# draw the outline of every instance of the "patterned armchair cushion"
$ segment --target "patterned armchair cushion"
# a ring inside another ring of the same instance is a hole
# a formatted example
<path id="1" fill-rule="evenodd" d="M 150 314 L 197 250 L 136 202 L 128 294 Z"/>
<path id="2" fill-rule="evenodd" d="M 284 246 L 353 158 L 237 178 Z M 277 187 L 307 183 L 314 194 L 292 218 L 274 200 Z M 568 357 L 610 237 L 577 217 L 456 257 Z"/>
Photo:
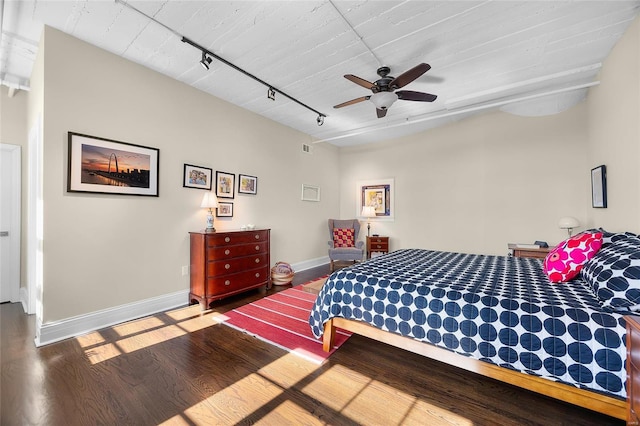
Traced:
<path id="1" fill-rule="evenodd" d="M 350 228 L 335 228 L 333 234 L 334 248 L 344 248 L 355 247 L 354 236 L 354 229 Z"/>
<path id="2" fill-rule="evenodd" d="M 598 232 L 596 233 L 584 232 L 568 239 L 562 242 L 547 255 L 544 261 L 543 266 L 544 270 L 551 282 L 556 283 L 570 281 L 578 275 L 586 262 L 592 258 L 600 249 L 602 245 L 602 233 Z"/>
<path id="3" fill-rule="evenodd" d="M 640 310 L 640 239 L 630 233 L 624 233 L 625 237 L 614 239 L 612 243 L 604 247 L 586 264 L 581 273 L 582 276 L 602 303 L 603 307 L 621 310 Z"/>

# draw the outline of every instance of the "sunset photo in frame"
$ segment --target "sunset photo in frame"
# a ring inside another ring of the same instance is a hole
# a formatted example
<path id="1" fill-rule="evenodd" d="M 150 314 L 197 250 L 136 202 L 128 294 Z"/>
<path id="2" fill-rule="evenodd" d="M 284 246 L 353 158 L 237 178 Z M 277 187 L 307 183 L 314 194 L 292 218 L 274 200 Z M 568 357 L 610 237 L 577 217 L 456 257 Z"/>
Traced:
<path id="1" fill-rule="evenodd" d="M 188 164 L 184 164 L 183 183 L 183 187 L 195 188 L 200 189 L 211 190 L 212 184 L 212 169 L 204 167 L 196 166 Z"/>
<path id="2" fill-rule="evenodd" d="M 129 195 L 158 196 L 159 154 L 158 149 L 87 135 L 72 132 L 68 132 L 68 165 L 67 192 L 84 192 Z"/>
<path id="3" fill-rule="evenodd" d="M 216 171 L 216 196 L 220 198 L 227 198 L 234 199 L 235 183 L 235 174 L 226 172 Z"/>
<path id="4" fill-rule="evenodd" d="M 356 217 L 361 217 L 362 207 L 366 206 L 370 206 L 374 207 L 376 214 L 376 218 L 380 220 L 394 221 L 394 179 L 379 179 L 381 180 L 361 181 L 357 182 L 356 188 L 358 200 Z"/>

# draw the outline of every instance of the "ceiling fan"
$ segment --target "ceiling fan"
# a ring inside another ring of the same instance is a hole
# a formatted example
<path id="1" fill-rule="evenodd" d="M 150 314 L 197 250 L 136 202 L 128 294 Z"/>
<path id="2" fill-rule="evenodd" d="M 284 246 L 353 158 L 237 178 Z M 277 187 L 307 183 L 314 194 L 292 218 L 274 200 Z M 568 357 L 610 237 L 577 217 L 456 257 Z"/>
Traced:
<path id="1" fill-rule="evenodd" d="M 348 101 L 334 106 L 334 108 L 340 108 L 358 103 L 369 99 L 375 105 L 378 118 L 381 118 L 385 116 L 389 107 L 398 99 L 403 100 L 426 102 L 432 102 L 436 100 L 437 96 L 432 94 L 420 92 L 403 90 L 397 91 L 395 90 L 405 86 L 413 81 L 428 71 L 432 67 L 425 63 L 421 63 L 397 77 L 389 76 L 390 68 L 386 66 L 378 68 L 377 73 L 381 78 L 373 83 L 351 74 L 344 75 L 344 77 L 356 84 L 371 90 L 373 94 Z"/>

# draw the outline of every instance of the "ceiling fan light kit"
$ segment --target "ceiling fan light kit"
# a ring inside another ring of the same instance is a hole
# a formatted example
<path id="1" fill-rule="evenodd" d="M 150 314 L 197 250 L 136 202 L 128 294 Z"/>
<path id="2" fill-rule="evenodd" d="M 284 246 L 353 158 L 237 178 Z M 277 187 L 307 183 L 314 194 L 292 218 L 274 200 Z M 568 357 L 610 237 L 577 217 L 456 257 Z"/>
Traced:
<path id="1" fill-rule="evenodd" d="M 377 109 L 381 109 L 386 110 L 398 99 L 398 95 L 392 92 L 379 92 L 372 95 L 369 100 L 375 105 Z"/>

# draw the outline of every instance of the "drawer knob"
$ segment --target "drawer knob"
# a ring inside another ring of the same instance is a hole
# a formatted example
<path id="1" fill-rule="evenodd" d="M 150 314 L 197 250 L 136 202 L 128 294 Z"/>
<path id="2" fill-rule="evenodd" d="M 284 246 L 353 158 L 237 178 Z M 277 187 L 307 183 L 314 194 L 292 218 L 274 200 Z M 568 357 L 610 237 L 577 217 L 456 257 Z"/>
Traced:
<path id="1" fill-rule="evenodd" d="M 255 276 L 257 278 L 261 277 L 260 276 L 260 273 L 256 273 Z"/>
<path id="2" fill-rule="evenodd" d="M 256 234 L 255 237 L 256 240 L 260 239 L 260 235 L 258 234 Z"/>
<path id="3" fill-rule="evenodd" d="M 225 269 L 228 269 L 226 270 L 230 269 L 230 264 L 225 264 Z"/>
<path id="4" fill-rule="evenodd" d="M 381 248 L 381 245 L 377 245 L 377 248 Z"/>
<path id="5" fill-rule="evenodd" d="M 231 284 L 230 281 L 231 280 L 226 280 L 224 284 L 226 285 L 224 286 L 229 286 Z"/>
<path id="6" fill-rule="evenodd" d="M 231 238 L 230 240 L 230 237 L 226 236 L 228 237 L 225 237 L 225 242 L 228 242 L 226 243 L 230 242 Z"/>
<path id="7" fill-rule="evenodd" d="M 229 255 L 230 254 L 230 250 L 228 249 L 226 249 L 224 253 L 226 254 L 224 255 Z"/>
<path id="8" fill-rule="evenodd" d="M 258 258 L 256 258 L 255 261 L 256 265 L 258 263 L 260 263 L 260 259 Z"/>
<path id="9" fill-rule="evenodd" d="M 260 250 L 260 246 L 258 245 L 256 245 L 255 248 L 256 251 L 259 251 Z"/>

